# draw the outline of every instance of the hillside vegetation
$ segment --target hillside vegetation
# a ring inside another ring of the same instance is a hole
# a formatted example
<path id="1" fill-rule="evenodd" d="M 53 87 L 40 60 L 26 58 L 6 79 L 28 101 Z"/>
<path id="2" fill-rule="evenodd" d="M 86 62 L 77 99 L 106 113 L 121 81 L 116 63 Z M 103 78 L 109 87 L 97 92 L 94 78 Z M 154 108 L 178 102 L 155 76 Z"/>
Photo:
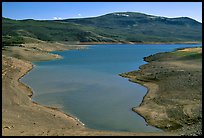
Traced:
<path id="1" fill-rule="evenodd" d="M 22 42 L 22 40 L 16 41 L 16 39 L 23 39 L 18 37 L 24 36 L 34 38 L 45 41 L 82 42 L 120 42 L 122 43 L 135 42 L 196 42 L 201 41 L 202 28 L 202 24 L 192 19 L 187 17 L 173 18 L 169 18 L 157 16 L 148 15 L 140 13 L 132 12 L 119 12 L 115 13 L 112 13 L 101 16 L 89 18 L 68 19 L 62 20 L 35 20 L 31 19 L 21 20 L 14 20 L 6 18 L 2 18 L 2 30 L 3 46 L 5 45 Z"/>

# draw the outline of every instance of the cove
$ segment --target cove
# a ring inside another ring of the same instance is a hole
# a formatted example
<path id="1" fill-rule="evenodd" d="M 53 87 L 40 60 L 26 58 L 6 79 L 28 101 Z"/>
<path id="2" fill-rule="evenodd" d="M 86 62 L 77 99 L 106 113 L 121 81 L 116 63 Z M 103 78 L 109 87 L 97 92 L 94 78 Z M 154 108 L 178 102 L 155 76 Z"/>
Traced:
<path id="1" fill-rule="evenodd" d="M 35 67 L 21 79 L 21 82 L 31 87 L 34 93 L 31 100 L 43 105 L 57 107 L 61 110 L 76 117 L 89 128 L 103 130 L 123 131 L 140 132 L 157 132 L 163 131 L 147 124 L 143 118 L 131 110 L 134 107 L 138 106 L 141 102 L 147 91 L 146 88 L 138 84 L 130 82 L 126 79 L 119 76 L 118 74 L 139 69 L 139 66 L 147 63 L 142 59 L 146 56 L 160 52 L 166 52 L 175 50 L 177 48 L 191 47 L 200 46 L 195 44 L 139 44 L 135 45 L 123 44 L 108 44 L 104 45 L 93 45 L 88 47 L 88 49 L 80 50 L 72 50 L 57 52 L 52 52 L 61 55 L 64 59 L 41 62 L 34 62 Z"/>

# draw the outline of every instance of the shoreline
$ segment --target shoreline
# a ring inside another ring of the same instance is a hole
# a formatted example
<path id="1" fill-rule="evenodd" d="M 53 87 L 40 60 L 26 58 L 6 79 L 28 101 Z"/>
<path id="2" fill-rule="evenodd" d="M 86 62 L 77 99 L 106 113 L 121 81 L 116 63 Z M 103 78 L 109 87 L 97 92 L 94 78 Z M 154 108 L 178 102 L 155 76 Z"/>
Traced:
<path id="1" fill-rule="evenodd" d="M 109 131 L 95 130 L 85 127 L 82 122 L 76 118 L 54 107 L 44 106 L 39 104 L 31 100 L 33 93 L 32 88 L 31 88 L 20 81 L 21 78 L 34 68 L 34 66 L 31 61 L 23 59 L 20 59 L 2 54 L 3 70 L 2 73 L 2 88 L 3 86 L 2 93 L 3 99 L 9 98 L 9 100 L 4 100 L 2 106 L 2 135 L 74 135 L 78 136 L 83 135 L 108 135 L 106 136 L 113 135 L 134 135 L 138 136 L 138 135 L 142 136 L 147 135 L 154 136 L 163 135 L 176 135 L 171 133 L 145 132 L 121 132 Z M 55 60 L 60 57 L 53 55 Z M 14 85 L 7 86 L 8 82 Z M 51 121 L 54 126 L 49 126 Z M 48 59 L 43 57 L 42 60 L 46 60 Z M 35 56 L 34 52 L 33 55 L 28 56 Z M 53 58 L 49 59 L 52 60 Z M 12 92 L 15 91 L 15 93 Z"/>
<path id="2" fill-rule="evenodd" d="M 155 83 L 151 83 L 153 82 L 149 83 L 149 84 L 139 80 L 133 80 L 133 78 L 131 76 L 125 75 L 123 73 L 118 75 L 124 78 L 128 78 L 128 81 L 132 83 L 136 83 L 146 88 L 147 90 L 146 94 L 144 96 L 144 97 L 143 97 L 141 102 L 138 106 L 134 107 L 131 108 L 133 112 L 135 112 L 143 118 L 148 125 L 151 125 L 157 128 L 162 129 L 149 123 L 148 119 L 146 118 L 145 117 L 142 113 L 137 110 L 137 108 L 141 107 L 144 102 L 145 102 L 147 98 L 145 97 L 150 97 L 152 98 L 154 97 L 148 95 L 151 95 L 156 92 L 155 88 L 156 87 L 158 87 L 159 86 Z M 155 87 L 152 86 L 153 84 Z M 164 131 L 166 130 L 161 129 Z M 156 90 L 157 89 L 159 88 L 156 88 Z M 143 66 L 142 64 L 141 66 Z"/>
<path id="3" fill-rule="evenodd" d="M 35 110 L 32 108 L 38 108 L 40 112 L 41 111 L 45 112 L 46 115 L 47 113 L 52 116 L 52 114 L 55 118 L 55 116 L 59 116 L 59 118 L 63 118 L 58 121 L 64 120 L 65 121 L 69 121 L 67 122 L 68 124 L 71 123 L 73 128 L 73 126 L 74 126 L 80 129 L 83 128 L 84 128 L 84 124 L 78 119 L 77 118 L 65 113 L 57 108 L 46 106 L 44 106 L 38 103 L 33 101 L 32 98 L 33 92 L 31 87 L 21 82 L 20 79 L 24 76 L 30 71 L 34 68 L 34 66 L 31 62 L 27 61 L 25 61 L 11 57 L 8 57 L 4 55 L 2 55 L 4 60 L 7 58 L 12 59 L 10 60 L 15 60 L 19 61 L 23 63 L 29 64 L 29 67 L 24 67 L 20 65 L 19 66 L 24 69 L 23 70 L 19 75 L 12 74 L 13 77 L 8 77 L 10 78 L 14 78 L 14 82 L 13 82 L 14 84 L 16 79 L 18 88 L 19 89 L 21 90 L 19 91 L 24 93 L 18 93 L 21 95 L 20 97 L 25 94 L 26 101 L 29 101 L 28 103 L 25 103 L 25 105 L 20 103 L 16 103 L 13 105 L 16 105 L 20 107 L 23 106 L 29 106 L 27 107 L 32 109 L 30 110 Z M 19 133 L 13 132 L 12 131 L 13 128 L 16 128 L 15 125 L 5 125 L 8 123 L 3 123 L 2 125 L 2 129 L 3 135 L 19 135 Z M 8 112 L 6 108 L 7 106 L 2 110 L 3 116 L 4 116 L 4 113 Z M 7 79 L 6 75 L 1 74 L 3 75 L 3 81 L 2 83 L 6 81 L 5 79 Z M 32 133 L 28 133 L 28 135 L 37 135 L 39 134 Z M 10 122 L 11 121 L 6 119 L 6 122 Z M 17 68 L 15 66 L 11 65 L 11 67 Z M 21 112 L 18 116 L 19 119 Z M 11 130 L 11 134 L 10 132 L 8 133 L 9 130 Z M 12 65 L 14 62 L 16 61 L 12 61 Z M 6 86 L 2 88 L 6 89 Z M 28 119 L 26 122 L 30 122 Z M 25 132 L 23 131 L 19 132 L 21 133 Z M 44 116 L 46 120 L 47 117 Z M 3 119 L 7 117 L 5 117 L 1 118 Z M 2 97 L 6 98 L 5 96 Z M 12 85 L 11 88 L 13 88 Z M 5 106 L 3 105 L 2 105 L 3 107 Z M 42 121 L 41 118 L 40 120 Z M 57 124 L 59 125 L 58 122 Z M 11 102 L 13 102 L 12 100 Z M 13 106 L 12 104 L 11 106 Z M 35 122 L 34 124 L 36 124 Z M 27 135 L 26 133 L 25 135 Z M 52 133 L 51 135 L 53 135 Z M 15 90 L 15 87 L 14 88 Z M 28 100 L 27 99 L 28 97 Z M 43 117 L 42 118 L 43 120 Z M 23 122 L 23 119 L 22 120 Z M 28 125 L 29 127 L 29 124 Z M 66 124 L 65 125 L 66 127 Z"/>
<path id="4" fill-rule="evenodd" d="M 22 78 L 33 69 L 34 69 L 35 65 L 34 66 L 32 62 L 31 61 L 32 67 L 32 68 L 27 70 L 18 80 L 18 82 L 25 86 L 29 90 L 31 94 L 27 95 L 31 98 L 32 103 L 40 106 L 44 106 L 45 108 L 57 111 L 62 113 L 69 117 L 70 117 L 75 120 L 75 121 L 79 123 L 83 126 L 86 124 L 84 124 L 77 118 L 71 115 L 64 112 L 63 111 L 56 107 L 42 105 L 32 100 L 33 92 L 32 88 L 28 85 L 23 83 L 20 79 Z"/>
<path id="5" fill-rule="evenodd" d="M 202 44 L 202 42 L 192 41 L 188 41 L 184 42 L 78 42 L 78 45 L 87 45 L 102 44 Z"/>
<path id="6" fill-rule="evenodd" d="M 66 116 L 64 117 L 65 121 L 69 121 L 70 123 L 70 119 L 73 120 L 73 123 L 76 123 L 77 127 L 80 126 L 79 129 L 82 128 L 84 128 L 84 124 L 77 118 L 73 116 L 62 111 L 58 108 L 53 107 L 49 106 L 44 106 L 32 100 L 33 92 L 32 88 L 28 85 L 24 84 L 21 80 L 21 78 L 22 78 L 36 66 L 32 63 L 33 62 L 28 60 L 22 59 L 18 59 L 12 56 L 7 56 L 3 54 L 2 55 L 2 62 L 7 58 L 9 58 L 11 60 L 19 60 L 19 61 L 24 63 L 29 64 L 29 67 L 24 67 L 20 65 L 19 64 L 20 68 L 23 68 L 23 70 L 19 76 L 14 75 L 12 74 L 13 77 L 10 77 L 12 78 L 14 77 L 17 81 L 19 84 L 21 91 L 27 91 L 24 93 L 26 93 L 29 99 L 29 103 L 30 101 L 33 107 L 34 106 L 42 107 L 44 111 L 50 111 L 54 113 L 54 114 L 61 114 L 62 116 Z M 56 54 L 48 53 L 45 52 L 44 54 L 46 54 L 47 58 L 40 58 L 36 60 L 33 60 L 36 62 L 54 60 L 64 58 Z M 64 48 L 59 47 L 54 50 L 48 50 L 49 52 L 53 51 L 58 51 L 74 49 L 83 49 L 87 47 L 87 46 L 80 46 L 76 47 Z M 12 128 L 8 126 L 4 126 L 3 128 L 2 126 L 2 132 L 4 132 L 4 129 L 10 129 Z M 5 73 L 2 72 L 2 76 L 6 76 Z M 10 66 L 16 68 L 15 65 L 12 65 Z M 12 64 L 16 61 L 12 61 L 11 64 Z M 35 54 L 34 54 L 30 57 L 35 56 Z M 21 89 L 24 87 L 26 90 Z M 9 135 L 7 132 L 6 135 Z M 69 118 L 68 120 L 65 118 Z M 3 109 L 2 112 L 4 112 Z M 5 78 L 6 80 L 6 77 Z M 3 124 L 2 125 L 3 127 Z M 13 128 L 13 125 L 12 126 Z"/>
<path id="7" fill-rule="evenodd" d="M 197 54 L 202 56 L 202 47 L 201 50 L 196 50 L 196 48 L 184 48 L 182 49 L 178 49 L 172 52 L 167 52 L 157 53 L 153 55 L 143 58 L 147 63 L 139 67 L 139 70 L 129 72 L 120 74 L 119 75 L 123 77 L 128 78 L 130 82 L 137 83 L 147 88 L 147 92 L 139 106 L 131 108 L 133 111 L 137 113 L 144 118 L 147 123 L 150 124 L 167 132 L 175 132 L 181 135 L 202 135 L 200 117 L 203 118 L 200 112 L 202 106 L 200 97 L 202 92 L 201 84 L 202 82 L 202 78 L 198 76 L 198 80 L 192 77 L 201 74 L 202 64 L 198 57 L 193 58 L 188 56 L 185 52 L 192 51 L 192 53 L 198 52 Z M 190 92 L 195 98 L 187 97 L 187 95 L 177 96 L 176 92 L 181 94 L 183 91 Z M 171 87 L 173 87 L 174 82 L 179 84 L 180 83 L 183 85 L 190 85 L 179 90 L 180 85 L 174 86 L 175 88 L 172 90 L 167 90 Z M 181 71 L 184 73 L 188 74 L 189 80 L 195 79 L 195 81 L 191 81 L 193 83 L 185 82 L 185 80 L 188 80 L 187 75 L 182 75 L 175 70 Z M 184 118 L 179 118 L 172 116 L 173 112 L 177 112 Z M 174 74 L 179 74 L 180 80 L 173 78 L 175 78 Z M 189 86 L 193 84 L 194 82 L 196 86 L 194 92 L 191 86 Z M 182 55 L 186 54 L 186 60 Z M 166 79 L 169 81 L 165 82 L 161 82 L 165 80 Z M 189 66 L 189 61 L 193 65 Z M 165 100 L 168 101 L 166 106 Z M 164 96 L 168 94 L 170 96 Z M 183 52 L 181 54 L 178 52 Z M 171 92 L 171 94 L 167 93 Z"/>

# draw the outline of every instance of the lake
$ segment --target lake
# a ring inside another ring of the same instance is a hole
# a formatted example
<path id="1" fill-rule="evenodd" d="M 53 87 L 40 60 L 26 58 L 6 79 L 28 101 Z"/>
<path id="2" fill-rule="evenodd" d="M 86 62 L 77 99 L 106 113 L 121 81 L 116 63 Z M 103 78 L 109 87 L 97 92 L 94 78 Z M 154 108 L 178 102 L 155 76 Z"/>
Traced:
<path id="1" fill-rule="evenodd" d="M 147 91 L 146 88 L 138 84 L 130 82 L 125 78 L 120 77 L 118 74 L 139 69 L 139 66 L 147 63 L 143 59 L 143 57 L 160 52 L 166 52 L 175 50 L 177 48 L 190 47 L 199 46 L 195 44 L 137 44 L 133 45 L 125 44 L 108 44 L 104 45 L 94 45 L 82 50 L 72 50 L 57 52 L 51 52 L 61 55 L 64 59 L 41 62 L 34 62 L 35 67 L 26 75 L 20 80 L 31 87 L 34 93 L 32 97 L 32 100 L 43 105 L 57 107 L 61 110 L 76 117 L 89 128 L 103 130 L 125 131 L 140 132 L 160 132 L 161 130 L 147 124 L 143 118 L 136 113 L 132 111 L 132 107 L 138 106 L 141 102 Z"/>

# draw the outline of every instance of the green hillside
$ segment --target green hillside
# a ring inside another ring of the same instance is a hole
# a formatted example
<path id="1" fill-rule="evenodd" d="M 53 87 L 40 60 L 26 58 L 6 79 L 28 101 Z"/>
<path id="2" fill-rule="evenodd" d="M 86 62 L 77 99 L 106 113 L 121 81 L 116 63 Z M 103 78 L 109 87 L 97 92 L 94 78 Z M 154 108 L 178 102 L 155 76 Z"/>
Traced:
<path id="1" fill-rule="evenodd" d="M 18 39 L 22 36 L 30 37 L 46 41 L 62 41 L 91 42 L 150 42 L 175 42 L 198 41 L 202 41 L 202 24 L 192 19 L 187 17 L 173 18 L 168 18 L 156 16 L 148 15 L 140 13 L 132 12 L 118 12 L 116 13 L 112 13 L 97 17 L 87 18 L 70 19 L 60 20 L 34 20 L 30 19 L 24 20 L 14 20 L 6 18 L 2 18 L 2 34 L 3 42 L 12 41 Z"/>

